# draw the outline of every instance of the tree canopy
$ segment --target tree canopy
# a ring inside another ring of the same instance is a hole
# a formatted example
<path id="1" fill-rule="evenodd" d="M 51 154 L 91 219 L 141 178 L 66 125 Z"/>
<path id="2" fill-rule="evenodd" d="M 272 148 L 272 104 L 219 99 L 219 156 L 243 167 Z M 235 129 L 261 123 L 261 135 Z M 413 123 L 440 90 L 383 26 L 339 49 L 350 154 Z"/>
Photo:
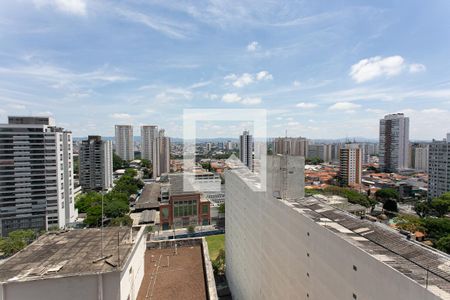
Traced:
<path id="1" fill-rule="evenodd" d="M 30 229 L 28 230 L 18 230 L 10 232 L 6 238 L 0 238 L 0 250 L 5 256 L 10 256 L 23 249 L 37 237 L 37 233 Z"/>
<path id="2" fill-rule="evenodd" d="M 399 199 L 399 194 L 396 190 L 389 188 L 383 188 L 381 189 L 376 191 L 375 193 L 375 197 L 383 202 L 390 199 Z"/>

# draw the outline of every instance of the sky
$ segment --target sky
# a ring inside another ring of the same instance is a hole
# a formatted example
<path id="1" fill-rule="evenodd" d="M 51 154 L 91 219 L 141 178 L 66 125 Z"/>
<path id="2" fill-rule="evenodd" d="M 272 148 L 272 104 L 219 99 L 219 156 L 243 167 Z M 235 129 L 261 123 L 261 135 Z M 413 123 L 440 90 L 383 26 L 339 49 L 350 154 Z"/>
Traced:
<path id="1" fill-rule="evenodd" d="M 171 137 L 182 137 L 183 109 L 223 109 L 222 120 L 199 129 L 199 137 L 235 137 L 248 125 L 247 120 L 226 127 L 227 109 L 267 109 L 268 136 L 304 136 L 310 138 L 378 137 L 378 120 L 388 113 L 402 112 L 410 118 L 410 138 L 423 140 L 442 139 L 450 128 L 450 0 L 424 1 L 415 0 L 345 1 L 314 0 L 306 1 L 257 0 L 199 1 L 135 0 L 119 1 L 97 0 L 18 0 L 0 1 L 0 123 L 5 123 L 8 115 L 52 115 L 58 125 L 70 130 L 79 137 L 95 134 L 110 136 L 114 135 L 114 124 L 133 124 L 135 135 L 139 135 L 139 126 L 144 124 L 159 125 Z"/>

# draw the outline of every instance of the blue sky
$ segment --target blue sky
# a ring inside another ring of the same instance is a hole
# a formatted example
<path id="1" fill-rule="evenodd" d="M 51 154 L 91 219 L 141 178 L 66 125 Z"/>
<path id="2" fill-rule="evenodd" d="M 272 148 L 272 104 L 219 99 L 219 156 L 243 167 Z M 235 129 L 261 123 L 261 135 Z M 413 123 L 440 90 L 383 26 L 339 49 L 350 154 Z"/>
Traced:
<path id="1" fill-rule="evenodd" d="M 77 137 L 92 134 L 113 135 L 113 124 L 155 124 L 165 128 L 168 136 L 182 136 L 182 114 L 184 108 L 264 108 L 268 110 L 268 135 L 300 135 L 312 138 L 335 138 L 349 136 L 378 137 L 378 119 L 387 113 L 403 112 L 410 117 L 412 139 L 442 139 L 450 129 L 450 1 L 424 1 L 291 1 L 265 0 L 189 1 L 139 0 L 117 1 L 95 0 L 18 0 L 0 2 L 0 122 L 5 122 L 7 115 L 51 114 L 61 126 L 73 131 Z M 202 136 L 236 136 L 245 124 L 228 126 L 210 126 L 198 134 Z"/>

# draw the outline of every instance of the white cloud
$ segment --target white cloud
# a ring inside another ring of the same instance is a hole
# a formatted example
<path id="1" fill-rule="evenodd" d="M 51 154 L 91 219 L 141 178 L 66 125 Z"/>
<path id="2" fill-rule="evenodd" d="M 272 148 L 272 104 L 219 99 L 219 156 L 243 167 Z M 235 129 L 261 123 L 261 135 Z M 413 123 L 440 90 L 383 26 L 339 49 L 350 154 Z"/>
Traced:
<path id="1" fill-rule="evenodd" d="M 262 101 L 260 97 L 246 97 L 248 98 L 244 98 L 241 103 L 245 105 L 253 105 L 260 104 Z"/>
<path id="2" fill-rule="evenodd" d="M 301 85 L 300 81 L 295 80 L 293 83 L 294 88 L 295 87 L 299 87 Z"/>
<path id="3" fill-rule="evenodd" d="M 409 66 L 409 72 L 412 73 L 417 73 L 422 72 L 426 70 L 426 66 L 422 64 L 420 64 L 414 63 Z"/>
<path id="4" fill-rule="evenodd" d="M 129 21 L 142 24 L 151 29 L 159 32 L 171 38 L 178 39 L 183 39 L 187 37 L 187 32 L 191 32 L 195 29 L 189 24 L 178 23 L 171 20 L 161 18 L 154 15 L 149 15 L 141 13 L 142 12 L 132 11 L 127 9 L 117 8 L 116 11 L 118 15 L 128 20 Z"/>
<path id="5" fill-rule="evenodd" d="M 273 78 L 273 76 L 267 71 L 261 71 L 256 74 L 256 78 L 258 81 L 263 80 L 272 80 Z"/>
<path id="6" fill-rule="evenodd" d="M 447 113 L 447 111 L 443 109 L 435 108 L 431 108 L 427 109 L 423 109 L 422 112 L 422 113 L 429 114 L 436 114 Z"/>
<path id="7" fill-rule="evenodd" d="M 223 78 L 227 81 L 232 81 L 232 85 L 239 88 L 249 85 L 256 81 L 263 81 L 272 80 L 273 78 L 272 74 L 271 74 L 267 71 L 263 70 L 255 74 L 245 73 L 238 75 L 233 73 L 226 76 Z"/>
<path id="8" fill-rule="evenodd" d="M 234 103 L 239 102 L 243 99 L 240 96 L 235 93 L 227 93 L 222 96 L 222 101 L 228 103 Z"/>
<path id="9" fill-rule="evenodd" d="M 337 102 L 329 107 L 329 110 L 352 112 L 361 107 L 361 105 L 349 102 Z"/>
<path id="10" fill-rule="evenodd" d="M 242 97 L 235 93 L 227 93 L 222 96 L 222 101 L 226 103 L 238 103 L 246 105 L 253 105 L 260 104 L 262 101 L 263 100 L 259 97 Z"/>
<path id="11" fill-rule="evenodd" d="M 385 111 L 384 111 L 380 109 L 368 108 L 364 111 L 375 114 L 385 114 Z"/>
<path id="12" fill-rule="evenodd" d="M 296 104 L 296 107 L 306 109 L 311 109 L 317 107 L 317 104 L 313 103 L 309 103 L 301 102 Z"/>
<path id="13" fill-rule="evenodd" d="M 260 46 L 258 42 L 256 41 L 252 41 L 252 42 L 248 44 L 246 48 L 247 48 L 247 51 L 252 52 L 254 52 L 260 49 Z"/>
<path id="14" fill-rule="evenodd" d="M 130 115 L 126 113 L 114 113 L 110 115 L 110 117 L 115 119 L 122 120 L 126 120 L 131 118 L 131 115 Z"/>
<path id="15" fill-rule="evenodd" d="M 54 7 L 56 9 L 66 13 L 83 16 L 87 14 L 86 5 L 86 1 L 84 0 L 33 0 L 34 3 L 36 7 L 40 9 L 40 8 L 48 6 Z"/>
<path id="16" fill-rule="evenodd" d="M 357 63 L 351 66 L 351 70 L 349 75 L 353 78 L 352 79 L 359 83 L 371 80 L 381 76 L 391 77 L 400 74 L 405 66 L 403 57 L 397 55 L 384 58 L 379 56 L 363 59 Z"/>
<path id="17" fill-rule="evenodd" d="M 349 74 L 353 80 L 359 83 L 365 82 L 382 76 L 386 77 L 390 77 L 398 75 L 407 69 L 411 73 L 417 73 L 425 71 L 426 69 L 425 65 L 417 63 L 408 64 L 402 56 L 397 55 L 395 56 L 385 57 L 377 56 L 360 60 L 359 62 L 351 66 L 351 69 Z"/>
<path id="18" fill-rule="evenodd" d="M 238 87 L 242 87 L 251 84 L 254 80 L 252 75 L 248 73 L 245 73 L 240 76 L 236 77 L 233 83 L 232 82 L 233 86 Z"/>

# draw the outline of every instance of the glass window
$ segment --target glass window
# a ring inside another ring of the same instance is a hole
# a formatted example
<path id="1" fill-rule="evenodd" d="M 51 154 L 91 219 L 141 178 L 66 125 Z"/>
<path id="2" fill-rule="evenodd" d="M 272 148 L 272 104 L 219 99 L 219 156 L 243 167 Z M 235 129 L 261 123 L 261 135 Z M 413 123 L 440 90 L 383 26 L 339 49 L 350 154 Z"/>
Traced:
<path id="1" fill-rule="evenodd" d="M 202 208 L 202 212 L 203 214 L 207 214 L 209 210 L 208 207 L 208 205 L 203 205 Z"/>
<path id="2" fill-rule="evenodd" d="M 162 208 L 162 214 L 164 218 L 167 218 L 169 216 L 169 212 L 167 207 L 163 207 L 165 208 Z"/>

